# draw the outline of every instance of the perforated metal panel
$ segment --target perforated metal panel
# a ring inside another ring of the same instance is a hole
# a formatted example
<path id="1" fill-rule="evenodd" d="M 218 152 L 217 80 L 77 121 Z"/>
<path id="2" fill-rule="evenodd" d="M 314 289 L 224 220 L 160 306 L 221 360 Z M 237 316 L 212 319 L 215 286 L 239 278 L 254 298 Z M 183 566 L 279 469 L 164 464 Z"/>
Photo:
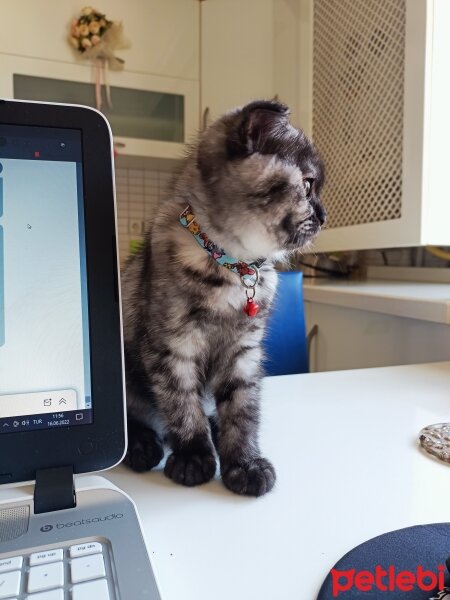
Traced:
<path id="1" fill-rule="evenodd" d="M 325 161 L 327 180 L 323 195 L 328 214 L 328 228 L 334 228 L 401 218 L 403 111 L 404 77 L 405 0 L 314 0 L 313 85 L 313 138 Z"/>
<path id="2" fill-rule="evenodd" d="M 4 542 L 15 539 L 26 533 L 28 529 L 29 515 L 30 510 L 28 505 L 27 505 L 10 508 L 0 510 L 0 542 Z"/>

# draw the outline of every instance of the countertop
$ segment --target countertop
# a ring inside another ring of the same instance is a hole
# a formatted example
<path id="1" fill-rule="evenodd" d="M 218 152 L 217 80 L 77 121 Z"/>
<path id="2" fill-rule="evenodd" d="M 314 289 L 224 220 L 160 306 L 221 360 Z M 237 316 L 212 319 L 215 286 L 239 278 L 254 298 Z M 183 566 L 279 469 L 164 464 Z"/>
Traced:
<path id="1" fill-rule="evenodd" d="M 306 280 L 304 284 L 304 299 L 308 301 L 370 311 L 446 324 L 450 324 L 450 283 L 417 282 L 384 280 L 348 281 L 323 280 L 312 283 Z"/>

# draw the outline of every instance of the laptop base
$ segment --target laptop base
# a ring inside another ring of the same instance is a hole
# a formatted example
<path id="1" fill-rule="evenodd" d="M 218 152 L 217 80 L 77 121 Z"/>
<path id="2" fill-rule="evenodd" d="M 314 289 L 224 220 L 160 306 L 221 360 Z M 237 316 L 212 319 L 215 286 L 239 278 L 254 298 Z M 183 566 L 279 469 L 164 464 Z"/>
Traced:
<path id="1" fill-rule="evenodd" d="M 0 598 L 40 600 L 39 596 L 66 600 L 82 596 L 87 600 L 92 596 L 97 599 L 122 600 L 133 598 L 160 600 L 160 596 L 143 537 L 135 505 L 129 497 L 107 480 L 98 476 L 86 476 L 75 479 L 77 507 L 38 514 L 34 513 L 33 486 L 19 486 L 0 490 L 0 584 Z M 2 595 L 1 588 L 6 589 L 7 585 L 16 586 L 11 596 Z"/>

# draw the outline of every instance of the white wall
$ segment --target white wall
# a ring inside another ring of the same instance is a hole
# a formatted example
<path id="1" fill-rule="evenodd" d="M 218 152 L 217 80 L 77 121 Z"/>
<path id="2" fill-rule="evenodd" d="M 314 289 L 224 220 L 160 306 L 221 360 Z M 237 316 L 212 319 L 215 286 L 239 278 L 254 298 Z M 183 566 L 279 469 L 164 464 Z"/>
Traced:
<path id="1" fill-rule="evenodd" d="M 135 231 L 133 225 L 140 224 L 143 229 L 153 220 L 158 204 L 164 199 L 169 181 L 172 177 L 173 168 L 169 167 L 169 160 L 163 167 L 157 164 L 143 168 L 116 167 L 116 185 L 119 251 L 120 261 L 122 265 L 130 253 L 130 242 L 141 239 L 143 231 Z"/>

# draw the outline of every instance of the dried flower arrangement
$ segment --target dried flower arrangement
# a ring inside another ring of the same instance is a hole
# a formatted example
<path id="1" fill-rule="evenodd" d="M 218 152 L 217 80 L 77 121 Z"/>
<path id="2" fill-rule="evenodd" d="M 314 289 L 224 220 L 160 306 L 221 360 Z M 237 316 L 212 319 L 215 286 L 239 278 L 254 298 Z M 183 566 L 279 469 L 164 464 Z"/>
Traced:
<path id="1" fill-rule="evenodd" d="M 83 59 L 90 60 L 96 68 L 95 80 L 96 86 L 96 100 L 97 108 L 101 109 L 101 78 L 102 74 L 106 88 L 108 103 L 111 104 L 109 87 L 106 81 L 106 71 L 105 67 L 114 70 L 122 70 L 124 65 L 124 60 L 115 56 L 115 50 L 129 47 L 129 43 L 124 37 L 122 23 L 107 19 L 106 15 L 91 7 L 84 7 L 79 16 L 73 20 L 70 27 L 69 42 L 76 51 Z"/>

